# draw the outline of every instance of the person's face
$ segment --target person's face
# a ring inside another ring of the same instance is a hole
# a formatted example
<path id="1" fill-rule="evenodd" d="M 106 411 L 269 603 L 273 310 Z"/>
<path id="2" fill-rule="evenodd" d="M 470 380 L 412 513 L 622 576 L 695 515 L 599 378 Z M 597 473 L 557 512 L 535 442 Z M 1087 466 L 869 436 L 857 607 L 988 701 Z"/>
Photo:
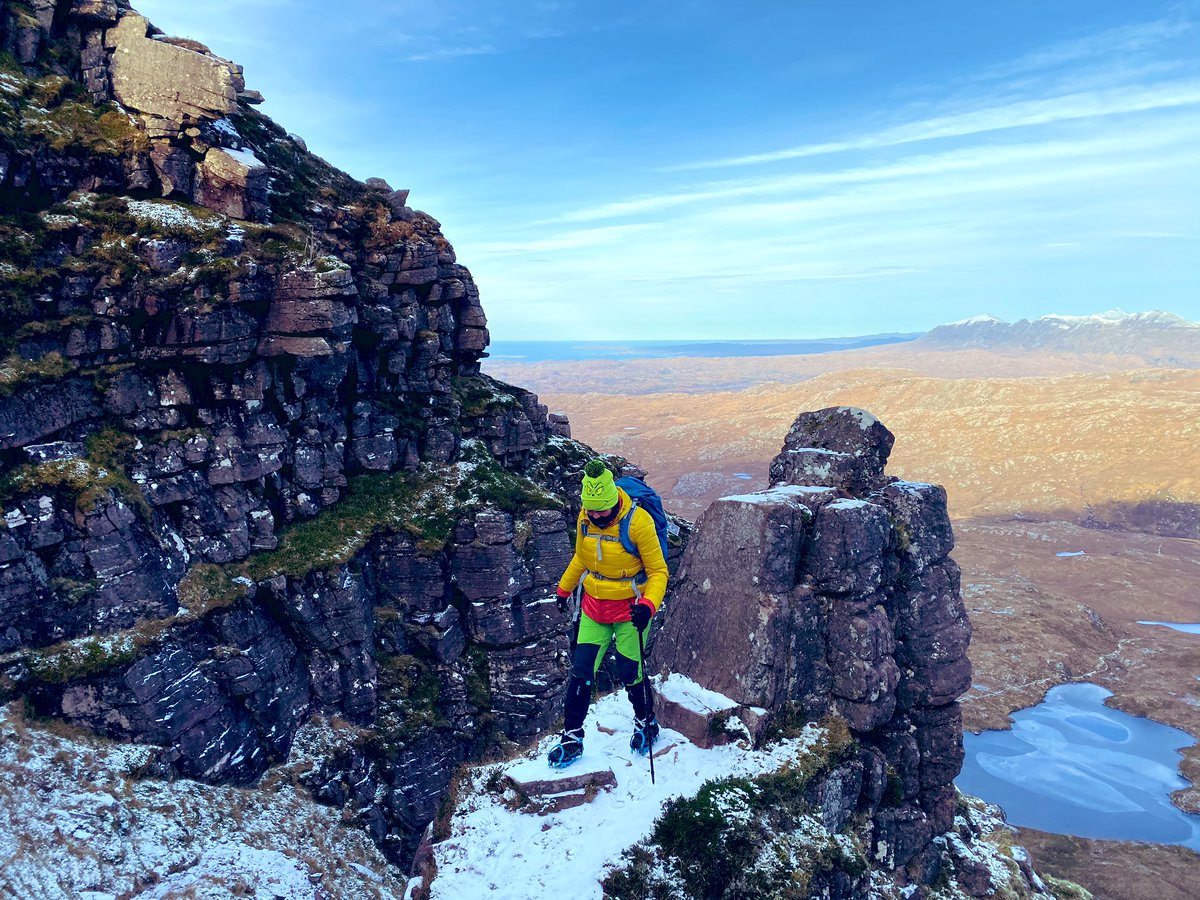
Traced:
<path id="1" fill-rule="evenodd" d="M 615 519 L 620 506 L 619 502 L 606 510 L 587 510 L 587 515 L 591 523 L 600 528 L 607 528 Z"/>

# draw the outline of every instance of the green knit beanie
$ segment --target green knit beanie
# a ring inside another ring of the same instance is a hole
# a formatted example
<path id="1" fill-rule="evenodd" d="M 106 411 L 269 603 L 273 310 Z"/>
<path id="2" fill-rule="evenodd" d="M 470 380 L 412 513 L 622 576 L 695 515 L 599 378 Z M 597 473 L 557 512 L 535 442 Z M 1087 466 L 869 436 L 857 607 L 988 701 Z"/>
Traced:
<path id="1" fill-rule="evenodd" d="M 587 510 L 607 510 L 616 505 L 619 499 L 618 491 L 611 472 L 600 459 L 593 459 L 586 464 L 582 484 L 581 498 L 583 507 Z"/>

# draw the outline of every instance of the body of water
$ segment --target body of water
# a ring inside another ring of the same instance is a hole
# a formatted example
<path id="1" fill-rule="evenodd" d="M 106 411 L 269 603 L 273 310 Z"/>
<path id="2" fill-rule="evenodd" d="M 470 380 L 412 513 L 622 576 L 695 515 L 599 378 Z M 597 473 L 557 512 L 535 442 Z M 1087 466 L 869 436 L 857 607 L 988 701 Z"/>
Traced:
<path id="1" fill-rule="evenodd" d="M 1200 634 L 1200 624 L 1176 623 L 1153 621 L 1140 621 L 1136 624 L 1168 627 L 1181 632 L 1192 634 Z"/>
<path id="2" fill-rule="evenodd" d="M 1200 851 L 1200 816 L 1188 816 L 1172 805 L 1168 794 L 1189 784 L 1179 773 L 1180 749 L 1197 743 L 1187 732 L 1103 706 L 1111 692 L 1094 684 L 1071 684 L 1053 688 L 1040 705 L 1014 713 L 1012 730 L 964 734 L 966 760 L 956 783 L 960 789 L 1003 807 L 1011 823 L 1044 831 L 1100 839 L 1141 841 L 1182 845 Z"/>

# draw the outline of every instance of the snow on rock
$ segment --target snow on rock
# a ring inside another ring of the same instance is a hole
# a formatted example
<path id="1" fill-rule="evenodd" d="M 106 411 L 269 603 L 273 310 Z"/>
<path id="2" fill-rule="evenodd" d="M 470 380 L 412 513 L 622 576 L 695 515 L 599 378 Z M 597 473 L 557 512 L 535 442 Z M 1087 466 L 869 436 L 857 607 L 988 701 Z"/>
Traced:
<path id="1" fill-rule="evenodd" d="M 589 803 L 597 791 L 613 789 L 617 783 L 614 773 L 606 761 L 597 756 L 589 759 L 582 759 L 567 768 L 559 769 L 550 768 L 544 759 L 527 759 L 507 769 L 505 775 L 514 786 L 532 799 L 538 798 L 529 811 L 543 814 Z"/>
<path id="2" fill-rule="evenodd" d="M 764 751 L 749 751 L 730 745 L 701 750 L 677 733 L 664 728 L 657 746 L 669 750 L 656 756 L 656 784 L 650 782 L 649 760 L 631 753 L 627 744 L 634 725 L 628 702 L 620 691 L 594 703 L 586 727 L 583 765 L 599 759 L 612 768 L 617 787 L 598 794 L 590 804 L 542 816 L 528 815 L 516 809 L 516 793 L 489 791 L 514 763 L 489 764 L 469 771 L 450 825 L 450 837 L 434 845 L 437 874 L 432 884 L 431 900 L 568 897 L 579 900 L 602 898 L 601 881 L 610 870 L 621 866 L 621 851 L 647 836 L 668 799 L 694 795 L 706 781 L 733 776 L 752 776 L 778 770 L 817 742 L 823 730 L 812 724 L 797 738 L 781 742 Z M 542 765 L 555 739 L 546 738 L 517 767 Z"/>
<path id="3" fill-rule="evenodd" d="M 222 148 L 223 152 L 230 156 L 238 163 L 248 169 L 265 168 L 265 163 L 258 159 L 252 151 L 243 149 L 238 149 Z"/>
<path id="4" fill-rule="evenodd" d="M 660 697 L 670 700 L 699 713 L 721 712 L 737 708 L 739 704 L 722 694 L 699 685 L 691 679 L 679 673 L 671 673 L 664 679 L 655 679 L 655 687 Z"/>
<path id="5" fill-rule="evenodd" d="M 817 495 L 832 492 L 829 487 L 817 485 L 787 485 L 747 494 L 734 495 L 718 498 L 722 501 L 769 504 L 804 495 Z M 813 450 L 814 453 L 830 453 L 830 451 Z"/>
<path id="6" fill-rule="evenodd" d="M 241 135 L 231 121 L 225 117 L 212 122 L 211 125 L 215 130 L 225 136 L 239 141 L 243 140 Z"/>
<path id="7" fill-rule="evenodd" d="M 980 324 L 1007 324 L 1005 321 L 989 314 L 980 314 L 968 318 L 947 323 L 948 326 L 964 326 Z"/>
<path id="8" fill-rule="evenodd" d="M 750 739 L 765 720 L 765 711 L 743 709 L 740 716 L 735 714 L 740 708 L 740 704 L 724 695 L 701 686 L 681 673 L 672 673 L 664 679 L 660 677 L 653 678 L 657 696 L 657 716 L 660 724 L 679 732 L 697 746 L 706 748 L 740 738 Z M 752 724 L 749 728 L 743 718 Z"/>
<path id="9" fill-rule="evenodd" d="M 268 773 L 256 789 L 147 778 L 157 764 L 158 747 L 110 744 L 97 738 L 67 737 L 47 732 L 26 721 L 19 704 L 0 709 L 0 897 L 79 898 L 102 900 L 119 897 L 158 898 L 185 896 L 206 900 L 238 896 L 275 900 L 315 900 L 319 897 L 358 898 L 401 898 L 407 879 L 388 864 L 363 831 L 342 826 L 339 810 L 318 805 L 294 783 L 295 773 Z"/>
<path id="10" fill-rule="evenodd" d="M 173 202 L 159 201 L 129 200 L 128 205 L 128 213 L 140 221 L 153 223 L 160 226 L 174 230 L 197 232 L 212 230 L 223 227 L 223 220 L 206 221 L 199 218 L 186 208 Z"/>

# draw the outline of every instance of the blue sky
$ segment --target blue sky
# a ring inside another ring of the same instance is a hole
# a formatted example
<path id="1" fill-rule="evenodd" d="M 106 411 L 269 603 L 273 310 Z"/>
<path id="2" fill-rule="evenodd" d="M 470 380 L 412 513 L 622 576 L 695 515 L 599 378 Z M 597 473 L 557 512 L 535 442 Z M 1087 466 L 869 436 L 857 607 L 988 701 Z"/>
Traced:
<path id="1" fill-rule="evenodd" d="M 1159 308 L 1200 320 L 1200 3 L 1111 0 L 868 3 L 798 0 L 736 4 L 675 0 L 636 5 L 588 0 L 427 0 L 314 2 L 310 0 L 135 0 L 136 7 L 165 31 L 199 39 L 245 67 L 247 84 L 268 97 L 262 109 L 341 169 L 413 190 L 409 203 L 434 215 L 479 284 L 495 339 L 798 338 L 919 330 L 984 312 L 1005 318 Z"/>

